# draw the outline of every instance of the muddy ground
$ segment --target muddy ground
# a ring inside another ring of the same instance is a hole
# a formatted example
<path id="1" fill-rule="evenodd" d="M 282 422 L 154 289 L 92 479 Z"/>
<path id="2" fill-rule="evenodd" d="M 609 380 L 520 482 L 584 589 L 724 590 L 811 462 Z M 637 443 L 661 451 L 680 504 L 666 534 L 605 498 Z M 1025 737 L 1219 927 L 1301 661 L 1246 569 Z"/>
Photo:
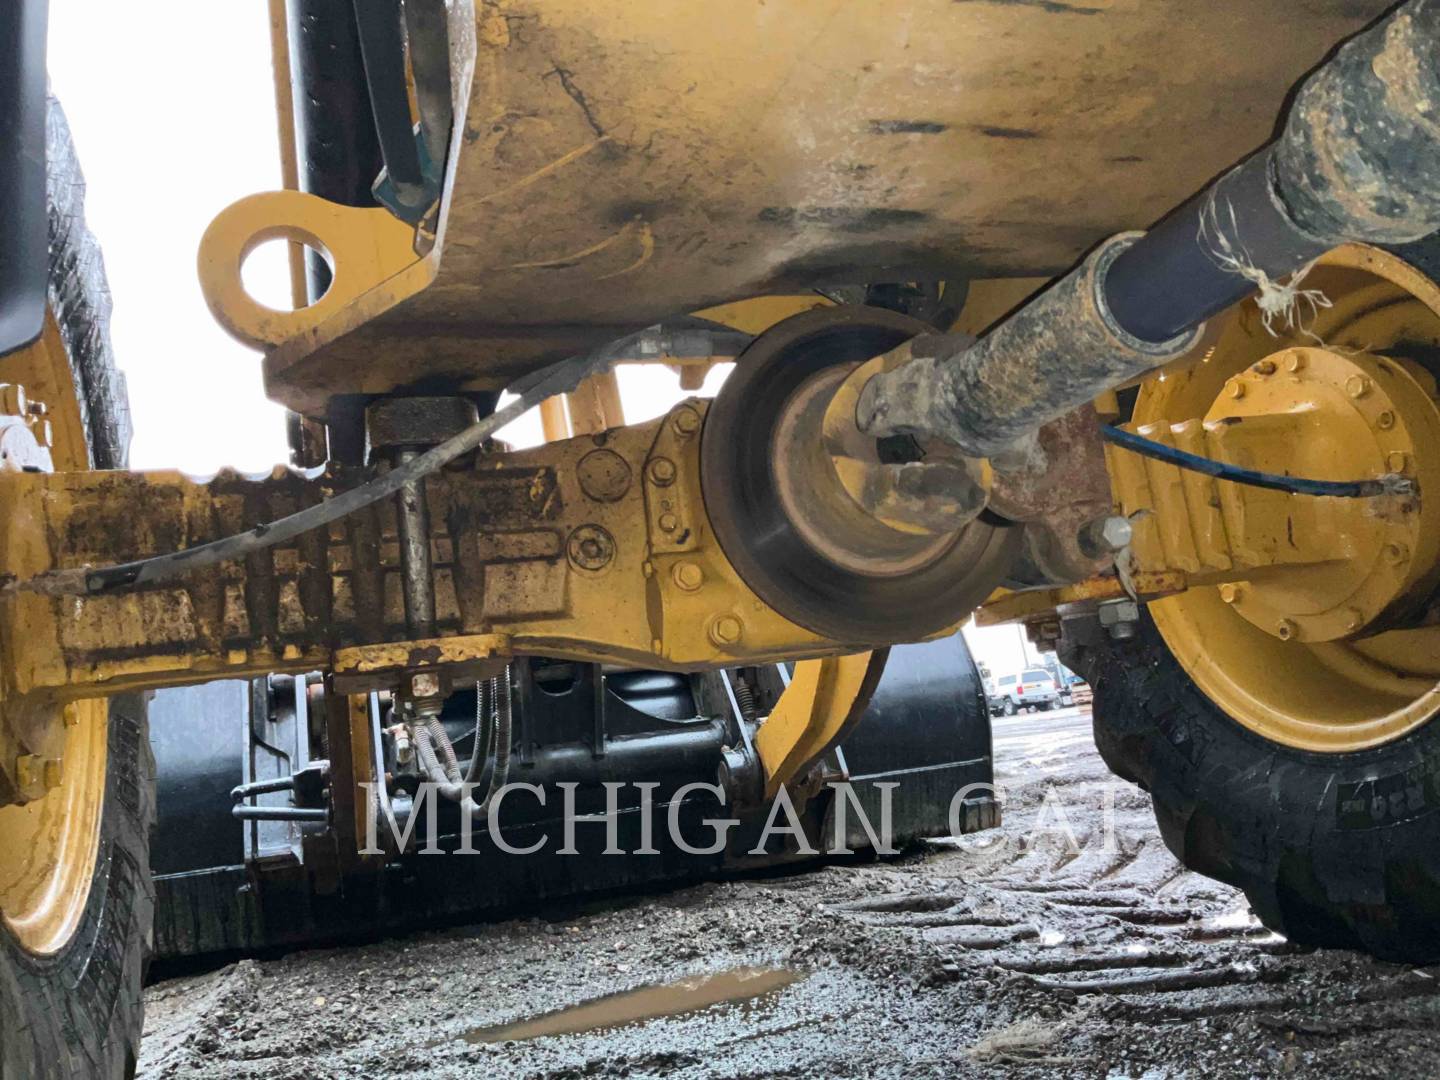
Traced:
<path id="1" fill-rule="evenodd" d="M 1142 1077 L 1146 1080 L 1246 1077 L 1432 1077 L 1440 1056 L 1440 972 L 1378 963 L 1357 954 L 1297 949 L 1258 926 L 1238 893 L 1179 868 L 1157 836 L 1144 793 L 1111 779 L 1090 743 L 1088 716 L 1071 711 L 996 722 L 996 758 L 1008 798 L 1004 829 L 962 846 L 949 842 L 892 861 L 842 864 L 537 911 L 536 918 L 450 929 L 344 949 L 300 952 L 160 983 L 148 989 L 142 1078 L 507 1077 Z"/>

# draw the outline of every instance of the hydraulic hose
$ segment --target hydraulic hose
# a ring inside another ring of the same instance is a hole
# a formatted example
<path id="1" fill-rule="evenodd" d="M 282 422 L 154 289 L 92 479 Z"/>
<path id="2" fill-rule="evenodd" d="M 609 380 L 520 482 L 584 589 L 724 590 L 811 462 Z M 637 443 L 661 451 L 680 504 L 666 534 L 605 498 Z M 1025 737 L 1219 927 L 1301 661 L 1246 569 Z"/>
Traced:
<path id="1" fill-rule="evenodd" d="M 953 335 L 924 336 L 894 350 L 861 391 L 855 417 L 859 429 L 877 437 L 906 434 L 944 439 L 971 456 L 992 458 L 1013 450 L 1046 423 L 1191 350 L 1207 317 L 1256 292 L 1268 326 L 1277 319 L 1288 329 L 1303 329 L 1300 278 L 1316 255 L 1347 242 L 1394 244 L 1419 239 L 1440 229 L 1440 103 L 1440 0 L 1412 0 L 1347 43 L 1301 86 L 1280 138 L 1201 192 L 1146 234 L 1123 234 L 1104 243 L 1071 272 L 977 340 Z"/>

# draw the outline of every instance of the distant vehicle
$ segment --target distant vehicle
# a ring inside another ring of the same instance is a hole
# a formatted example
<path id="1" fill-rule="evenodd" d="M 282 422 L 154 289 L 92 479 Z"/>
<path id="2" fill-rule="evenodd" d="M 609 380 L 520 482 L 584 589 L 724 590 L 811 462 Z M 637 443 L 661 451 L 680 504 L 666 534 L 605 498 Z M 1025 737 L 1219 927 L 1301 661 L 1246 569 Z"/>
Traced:
<path id="1" fill-rule="evenodd" d="M 1014 715 L 1023 708 L 1037 707 L 1046 711 L 1061 705 L 1061 690 L 1053 676 L 1044 668 L 1030 668 L 1016 674 L 1000 676 L 996 682 L 995 693 L 992 699 L 992 710 L 1007 716 Z"/>

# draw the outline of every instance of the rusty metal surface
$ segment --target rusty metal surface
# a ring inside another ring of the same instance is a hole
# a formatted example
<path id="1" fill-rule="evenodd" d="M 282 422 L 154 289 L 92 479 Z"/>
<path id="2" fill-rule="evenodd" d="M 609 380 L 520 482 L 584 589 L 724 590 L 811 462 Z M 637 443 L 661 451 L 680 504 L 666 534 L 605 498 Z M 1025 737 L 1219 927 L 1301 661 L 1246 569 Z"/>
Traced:
<path id="1" fill-rule="evenodd" d="M 330 388 L 377 393 L 424 379 L 492 389 L 522 370 L 649 323 L 748 293 L 837 281 L 1054 274 L 1102 237 L 1152 221 L 1214 173 L 1263 142 L 1286 91 L 1339 40 L 1385 10 L 1385 0 L 1227 0 L 1201 5 L 1179 0 L 1090 0 L 1052 4 L 1009 0 L 915 0 L 902 4 L 670 0 L 483 0 L 475 5 L 476 56 L 434 284 L 361 326 L 315 348 L 278 350 L 267 359 L 267 389 L 288 405 Z"/>
<path id="2" fill-rule="evenodd" d="M 685 403 L 658 420 L 515 454 L 482 455 L 469 466 L 447 469 L 426 479 L 436 636 L 416 641 L 407 628 L 396 505 L 389 499 L 295 540 L 139 591 L 67 598 L 11 589 L 0 597 L 0 637 L 5 653 L 0 698 L 7 711 L 119 689 L 158 686 L 267 672 L 334 669 L 348 693 L 390 684 L 406 668 L 461 665 L 467 678 L 499 656 L 523 653 L 687 670 L 752 659 L 792 659 L 856 651 L 855 644 L 826 640 L 778 616 L 743 584 L 717 544 L 700 496 L 698 443 L 704 403 Z M 282 516 L 359 482 L 362 471 L 338 468 L 317 477 L 281 469 L 259 480 L 227 472 L 202 485 L 174 473 L 0 474 L 0 563 L 19 580 L 54 567 L 93 565 L 173 551 Z"/>

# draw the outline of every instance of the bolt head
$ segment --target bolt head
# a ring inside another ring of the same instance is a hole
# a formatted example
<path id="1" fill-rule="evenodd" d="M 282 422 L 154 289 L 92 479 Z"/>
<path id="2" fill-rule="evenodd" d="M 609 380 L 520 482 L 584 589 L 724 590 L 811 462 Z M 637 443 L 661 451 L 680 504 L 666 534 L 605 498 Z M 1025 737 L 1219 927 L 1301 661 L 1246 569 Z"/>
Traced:
<path id="1" fill-rule="evenodd" d="M 649 474 L 651 479 L 655 484 L 663 486 L 673 483 L 676 478 L 677 470 L 674 462 L 667 458 L 662 457 L 652 461 L 649 468 Z"/>
<path id="2" fill-rule="evenodd" d="M 672 571 L 672 576 L 677 586 L 686 591 L 696 591 L 704 584 L 704 573 L 700 566 L 695 563 L 687 561 L 683 561 L 676 564 Z"/>
<path id="3" fill-rule="evenodd" d="M 1283 618 L 1277 622 L 1275 633 L 1282 641 L 1288 641 L 1293 639 L 1298 631 L 1298 627 L 1291 619 Z"/>
<path id="4" fill-rule="evenodd" d="M 709 635 L 713 643 L 719 646 L 730 646 L 739 642 L 743 634 L 743 625 L 738 617 L 728 614 L 717 616 L 710 624 Z"/>
<path id="5" fill-rule="evenodd" d="M 1254 364 L 1252 369 L 1260 376 L 1268 376 L 1273 374 L 1277 371 L 1277 366 L 1273 360 L 1267 358 L 1259 361 Z"/>
<path id="6" fill-rule="evenodd" d="M 1382 430 L 1388 430 L 1394 427 L 1396 420 L 1395 414 L 1389 410 L 1384 410 L 1377 416 L 1375 421 L 1376 427 Z"/>
<path id="7" fill-rule="evenodd" d="M 27 396 L 24 387 L 19 384 L 6 383 L 0 385 L 0 414 L 15 416 L 25 416 L 28 410 Z"/>
<path id="8" fill-rule="evenodd" d="M 43 767 L 43 760 L 32 754 L 21 754 L 15 758 L 15 779 L 17 787 L 23 790 L 32 787 L 38 779 Z"/>
<path id="9" fill-rule="evenodd" d="M 1368 377 L 1361 375 L 1352 375 L 1346 380 L 1345 387 L 1347 394 L 1354 399 L 1364 398 L 1370 391 L 1372 387 L 1371 381 Z"/>
<path id="10" fill-rule="evenodd" d="M 1223 602 L 1227 604 L 1234 604 L 1239 600 L 1242 594 L 1241 588 L 1238 584 L 1232 583 L 1224 583 L 1219 588 L 1219 593 Z"/>
<path id="11" fill-rule="evenodd" d="M 1386 456 L 1386 465 L 1388 470 L 1393 473 L 1403 473 L 1406 468 L 1408 459 L 1406 454 L 1401 451 L 1390 451 Z"/>
<path id="12" fill-rule="evenodd" d="M 1226 392 L 1230 398 L 1237 400 L 1243 398 L 1245 394 L 1245 384 L 1238 379 L 1232 378 L 1226 383 Z"/>
<path id="13" fill-rule="evenodd" d="M 693 435 L 700 428 L 700 416 L 692 409 L 687 407 L 679 409 L 674 415 L 672 424 L 676 432 L 683 436 Z"/>
<path id="14" fill-rule="evenodd" d="M 1296 373 L 1304 369 L 1306 362 L 1306 356 L 1301 350 L 1291 350 L 1286 356 L 1284 362 L 1285 369 L 1289 372 Z"/>
<path id="15" fill-rule="evenodd" d="M 63 781 L 63 763 L 61 759 L 47 759 L 43 766 L 43 784 L 46 790 L 51 790 L 60 786 Z"/>
<path id="16" fill-rule="evenodd" d="M 678 528 L 679 522 L 676 515 L 669 512 L 665 512 L 660 515 L 658 521 L 659 527 L 666 532 L 673 532 Z"/>
<path id="17" fill-rule="evenodd" d="M 1133 526 L 1129 519 L 1123 516 L 1115 515 L 1107 518 L 1104 522 L 1101 529 L 1101 536 L 1106 545 L 1113 551 L 1118 551 L 1128 546 L 1133 538 Z"/>
<path id="18" fill-rule="evenodd" d="M 1365 618 L 1363 612 L 1359 609 L 1355 607 L 1347 607 L 1345 614 L 1345 626 L 1347 630 L 1352 631 L 1359 630 L 1365 623 Z"/>
<path id="19" fill-rule="evenodd" d="M 411 696 L 418 699 L 439 697 L 440 693 L 440 680 L 438 674 L 431 672 L 423 672 L 412 675 L 410 682 Z"/>

